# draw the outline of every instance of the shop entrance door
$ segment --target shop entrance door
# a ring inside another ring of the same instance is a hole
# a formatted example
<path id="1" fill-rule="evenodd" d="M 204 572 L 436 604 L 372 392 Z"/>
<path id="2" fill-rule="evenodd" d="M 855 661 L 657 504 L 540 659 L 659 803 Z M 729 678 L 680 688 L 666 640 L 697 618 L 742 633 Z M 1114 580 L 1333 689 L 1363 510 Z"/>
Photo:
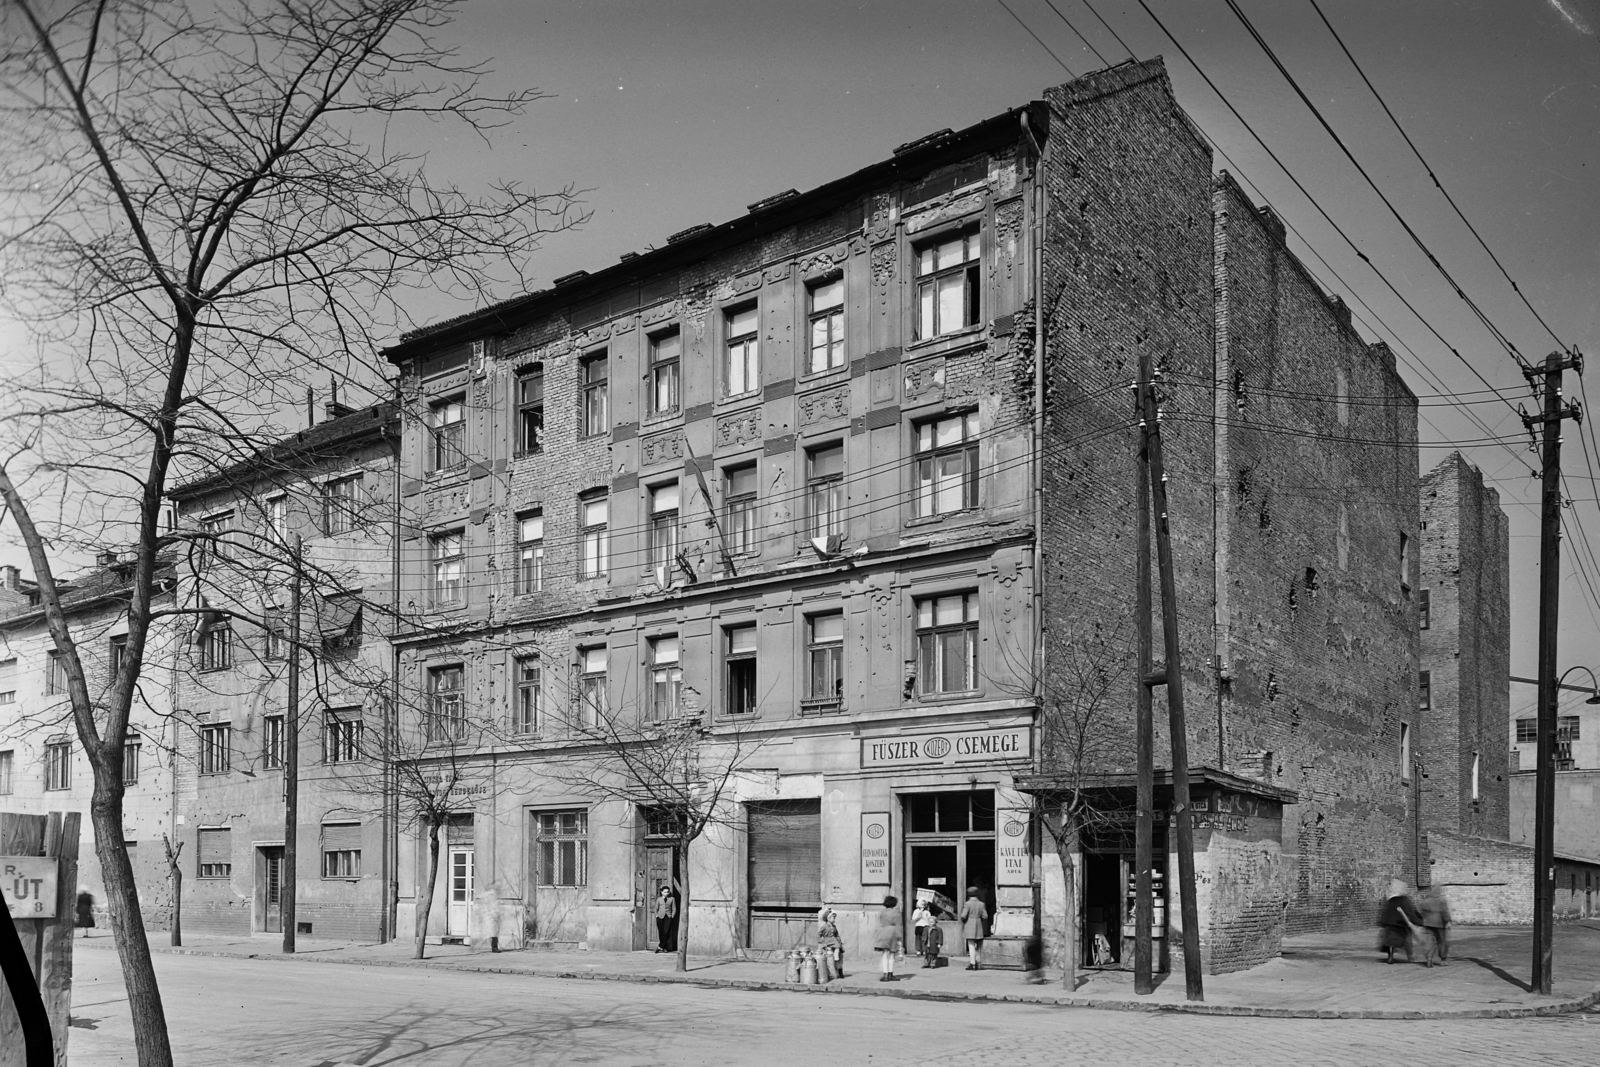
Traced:
<path id="1" fill-rule="evenodd" d="M 282 900 L 283 848 L 279 847 L 261 848 L 261 863 L 259 867 L 261 882 L 260 890 L 263 903 L 263 932 L 282 933 L 281 904 Z"/>
<path id="2" fill-rule="evenodd" d="M 474 890 L 474 849 L 453 847 L 449 849 L 448 884 L 448 895 L 446 919 L 446 937 L 467 937 L 469 929 L 471 904 Z"/>
<path id="3" fill-rule="evenodd" d="M 908 952 L 915 951 L 914 930 L 910 923 L 918 898 L 930 899 L 939 910 L 945 956 L 965 953 L 964 933 L 958 917 L 969 887 L 975 887 L 990 916 L 983 933 L 990 934 L 996 902 L 994 793 L 985 791 L 912 794 L 905 796 L 908 887 L 905 904 Z"/>

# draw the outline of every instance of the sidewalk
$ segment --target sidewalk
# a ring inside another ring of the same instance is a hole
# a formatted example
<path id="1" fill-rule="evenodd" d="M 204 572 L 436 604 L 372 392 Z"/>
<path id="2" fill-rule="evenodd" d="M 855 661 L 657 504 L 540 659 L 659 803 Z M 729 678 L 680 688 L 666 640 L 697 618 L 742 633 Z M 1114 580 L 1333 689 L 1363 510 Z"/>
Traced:
<path id="1" fill-rule="evenodd" d="M 1017 971 L 965 971 L 965 959 L 951 958 L 949 966 L 926 971 L 914 957 L 905 960 L 894 983 L 879 983 L 875 960 L 845 961 L 849 976 L 823 987 L 785 984 L 783 963 L 692 958 L 686 974 L 673 971 L 674 957 L 650 953 L 528 950 L 491 953 L 485 948 L 429 945 L 424 961 L 412 960 L 410 943 L 358 944 L 300 937 L 295 957 L 283 957 L 277 936 L 236 939 L 189 935 L 183 948 L 166 947 L 163 932 L 150 933 L 155 952 L 531 975 L 550 978 L 679 983 L 699 986 L 935 999 L 992 1000 L 1124 1010 L 1283 1017 L 1419 1019 L 1534 1016 L 1577 1011 L 1600 1002 L 1600 919 L 1559 925 L 1555 933 L 1555 995 L 1543 997 L 1527 990 L 1532 934 L 1527 927 L 1463 927 L 1455 930 L 1448 967 L 1381 963 L 1372 932 L 1308 935 L 1287 939 L 1282 957 L 1243 972 L 1205 976 L 1205 1003 L 1185 1001 L 1183 974 L 1161 976 L 1154 995 L 1135 996 L 1130 972 L 1093 972 L 1074 994 L 1061 989 L 1059 971 L 1052 972 L 1050 984 L 1032 984 Z M 79 948 L 112 949 L 110 936 L 76 939 Z"/>

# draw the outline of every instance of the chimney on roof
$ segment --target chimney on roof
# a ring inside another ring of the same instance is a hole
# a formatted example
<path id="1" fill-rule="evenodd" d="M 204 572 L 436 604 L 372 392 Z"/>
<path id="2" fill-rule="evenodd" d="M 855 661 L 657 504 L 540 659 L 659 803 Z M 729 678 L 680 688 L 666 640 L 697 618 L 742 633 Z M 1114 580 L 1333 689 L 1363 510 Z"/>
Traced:
<path id="1" fill-rule="evenodd" d="M 334 401 L 329 401 L 324 404 L 324 410 L 325 414 L 328 419 L 335 419 L 347 416 L 355 413 L 356 409 L 347 405 Z"/>
<path id="2" fill-rule="evenodd" d="M 314 394 L 312 387 L 308 386 L 306 389 L 306 413 L 309 427 L 315 425 L 315 417 Z"/>
<path id="3" fill-rule="evenodd" d="M 0 568 L 0 588 L 12 591 L 20 591 L 20 573 L 18 567 L 6 565 Z"/>
<path id="4" fill-rule="evenodd" d="M 118 560 L 118 554 L 115 550 L 105 549 L 97 553 L 96 558 L 97 567 L 108 568 L 114 565 Z"/>

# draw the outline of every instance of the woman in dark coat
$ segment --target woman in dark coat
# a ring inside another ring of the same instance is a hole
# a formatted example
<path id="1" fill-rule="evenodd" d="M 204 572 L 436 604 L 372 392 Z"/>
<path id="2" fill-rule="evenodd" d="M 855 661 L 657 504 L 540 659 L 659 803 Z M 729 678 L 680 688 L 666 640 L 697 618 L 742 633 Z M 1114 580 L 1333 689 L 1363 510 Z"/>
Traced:
<path id="1" fill-rule="evenodd" d="M 88 931 L 96 925 L 93 913 L 94 899 L 91 893 L 85 888 L 81 888 L 76 898 L 74 926 L 83 929 L 85 937 L 89 936 Z"/>
<path id="2" fill-rule="evenodd" d="M 1404 948 L 1408 962 L 1413 960 L 1410 934 L 1420 920 L 1418 910 L 1412 898 L 1407 894 L 1405 884 L 1396 878 L 1391 883 L 1378 920 L 1379 930 L 1379 948 L 1387 952 L 1386 963 L 1393 964 L 1395 948 Z"/>
<path id="3" fill-rule="evenodd" d="M 896 980 L 893 972 L 896 956 L 903 948 L 903 916 L 896 897 L 891 895 L 884 897 L 882 910 L 878 914 L 873 947 L 880 952 L 881 982 L 892 982 Z"/>

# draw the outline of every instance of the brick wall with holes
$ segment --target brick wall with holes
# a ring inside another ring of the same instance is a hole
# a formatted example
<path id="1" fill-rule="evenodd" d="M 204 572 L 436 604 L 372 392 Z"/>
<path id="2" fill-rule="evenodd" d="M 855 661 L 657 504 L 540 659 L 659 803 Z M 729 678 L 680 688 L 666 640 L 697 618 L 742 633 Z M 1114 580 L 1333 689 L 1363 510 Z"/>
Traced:
<path id="1" fill-rule="evenodd" d="M 1218 324 L 1218 550 L 1225 578 L 1218 586 L 1225 748 L 1230 767 L 1247 768 L 1300 795 L 1284 814 L 1284 853 L 1291 873 L 1286 927 L 1290 932 L 1366 925 L 1388 878 L 1412 878 L 1411 780 L 1405 750 L 1418 750 L 1416 605 L 1418 516 L 1415 399 L 1401 380 L 1386 346 L 1366 344 L 1352 326 L 1349 309 L 1322 290 L 1284 243 L 1285 227 L 1268 209 L 1257 209 L 1228 175 L 1215 188 Z"/>
<path id="2" fill-rule="evenodd" d="M 1510 773 L 1506 735 L 1509 712 L 1509 524 L 1495 490 L 1486 486 L 1481 473 L 1457 453 L 1452 453 L 1422 479 L 1421 590 L 1428 600 L 1427 627 L 1421 630 L 1421 667 L 1430 681 L 1422 734 L 1424 767 L 1422 811 L 1424 826 L 1504 840 L 1510 833 Z"/>
<path id="3" fill-rule="evenodd" d="M 1455 922 L 1469 924 L 1526 924 L 1532 921 L 1533 848 L 1441 830 L 1430 830 L 1426 836 L 1433 884 L 1444 890 Z M 1600 861 L 1557 856 L 1553 910 L 1557 921 L 1580 919 L 1600 914 Z"/>

